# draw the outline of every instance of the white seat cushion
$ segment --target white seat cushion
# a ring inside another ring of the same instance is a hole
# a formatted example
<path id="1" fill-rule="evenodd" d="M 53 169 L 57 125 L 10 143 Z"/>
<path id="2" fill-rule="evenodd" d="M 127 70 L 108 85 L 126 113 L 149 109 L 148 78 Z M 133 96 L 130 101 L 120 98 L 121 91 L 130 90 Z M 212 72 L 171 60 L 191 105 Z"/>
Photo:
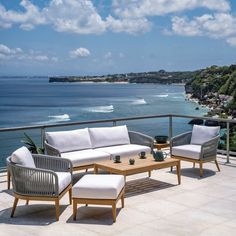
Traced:
<path id="1" fill-rule="evenodd" d="M 126 126 L 118 126 L 114 127 L 107 127 L 93 128 L 89 128 L 90 138 L 91 138 L 92 148 L 104 147 L 109 146 L 126 144 L 130 144 L 130 141 L 127 128 Z"/>
<path id="2" fill-rule="evenodd" d="M 70 183 L 71 185 L 72 180 L 71 175 L 69 172 L 54 172 L 57 174 L 58 178 L 59 193 L 61 193 Z"/>
<path id="3" fill-rule="evenodd" d="M 84 176 L 73 186 L 72 191 L 72 197 L 75 198 L 80 198 L 99 199 L 116 199 L 123 188 L 125 183 L 124 178 L 124 176 L 120 175 L 89 175 L 89 174 Z"/>
<path id="4" fill-rule="evenodd" d="M 111 159 L 110 158 L 110 154 L 104 152 L 91 149 L 86 149 L 88 150 L 75 151 L 73 152 L 61 153 L 61 157 L 69 159 L 72 162 L 73 166 L 73 167 L 85 165 L 93 164 L 98 161 Z"/>
<path id="5" fill-rule="evenodd" d="M 25 146 L 22 146 L 22 147 L 13 152 L 11 156 L 11 161 L 17 164 L 27 167 L 31 168 L 35 168 L 35 164 L 31 153 Z"/>
<path id="6" fill-rule="evenodd" d="M 90 134 L 89 136 L 88 128 L 84 128 L 86 129 L 80 129 L 68 131 L 47 132 L 45 133 L 47 142 L 61 152 L 75 151 L 77 150 L 90 149 L 91 147 Z"/>
<path id="7" fill-rule="evenodd" d="M 188 145 L 184 145 L 176 146 L 172 147 L 172 155 L 180 156 L 182 157 L 186 157 L 192 159 L 198 160 L 200 159 L 201 145 L 196 145 L 190 144 Z"/>
<path id="8" fill-rule="evenodd" d="M 198 125 L 194 125 L 193 127 L 191 139 L 191 144 L 202 144 L 207 141 L 215 137 L 219 134 L 220 128 L 219 126 L 213 127 L 204 126 Z"/>
<path id="9" fill-rule="evenodd" d="M 147 146 L 140 145 L 134 144 L 128 144 L 124 145 L 120 145 L 107 147 L 99 148 L 95 149 L 104 152 L 110 153 L 111 155 L 111 157 L 113 157 L 117 155 L 119 155 L 122 157 L 128 157 L 137 155 L 141 152 L 144 151 L 148 154 L 152 153 L 151 152 L 151 148 Z"/>

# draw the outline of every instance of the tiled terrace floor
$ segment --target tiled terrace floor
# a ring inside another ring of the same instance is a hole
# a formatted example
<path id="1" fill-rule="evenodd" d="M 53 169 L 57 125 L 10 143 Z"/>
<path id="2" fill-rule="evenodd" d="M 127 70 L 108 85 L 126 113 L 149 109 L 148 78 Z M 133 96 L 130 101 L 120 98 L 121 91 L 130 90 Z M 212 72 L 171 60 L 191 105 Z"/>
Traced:
<path id="1" fill-rule="evenodd" d="M 87 207 L 79 205 L 77 222 L 72 220 L 72 206 L 68 204 L 68 195 L 65 195 L 61 201 L 61 208 L 60 221 L 56 223 L 54 205 L 50 203 L 36 202 L 30 202 L 29 206 L 25 206 L 25 201 L 20 201 L 15 214 L 15 218 L 10 218 L 10 213 L 13 201 L 12 191 L 6 190 L 6 173 L 0 173 L 0 235 L 15 235 L 19 236 L 32 235 L 41 235 L 45 236 L 50 235 L 78 235 L 82 236 L 99 235 L 123 235 L 127 236 L 150 235 L 178 235 L 182 236 L 187 235 L 205 235 L 210 236 L 225 235 L 235 235 L 236 229 L 236 160 L 229 164 L 225 165 L 225 159 L 219 158 L 221 172 L 217 172 L 215 164 L 209 163 L 205 165 L 204 174 L 204 178 L 199 178 L 199 168 L 193 169 L 191 163 L 182 162 L 182 184 L 177 186 L 177 179 L 174 171 L 172 174 L 168 169 L 153 171 L 151 179 L 147 178 L 147 173 L 127 177 L 128 183 L 124 209 L 120 210 L 120 201 L 117 205 L 119 209 L 116 223 L 112 223 L 112 215 L 110 207 L 101 207 L 91 206 Z M 74 181 L 78 180 L 84 173 L 80 173 L 74 176 Z"/>

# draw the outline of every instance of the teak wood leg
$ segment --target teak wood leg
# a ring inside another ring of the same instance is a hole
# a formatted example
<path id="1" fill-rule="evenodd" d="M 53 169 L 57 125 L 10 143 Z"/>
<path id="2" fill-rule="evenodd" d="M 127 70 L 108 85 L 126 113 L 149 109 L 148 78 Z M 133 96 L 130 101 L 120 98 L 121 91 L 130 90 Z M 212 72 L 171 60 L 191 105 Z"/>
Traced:
<path id="1" fill-rule="evenodd" d="M 177 174 L 178 182 L 179 186 L 181 183 L 181 172 L 180 161 L 176 166 L 177 173 L 175 174 Z"/>
<path id="2" fill-rule="evenodd" d="M 74 199 L 73 201 L 73 220 L 76 220 L 77 208 L 77 203 Z"/>
<path id="3" fill-rule="evenodd" d="M 56 220 L 59 221 L 60 209 L 59 203 L 59 199 L 56 199 L 55 202 L 56 218 Z"/>
<path id="4" fill-rule="evenodd" d="M 219 164 L 218 163 L 216 159 L 215 162 L 215 163 L 218 170 L 220 172 Z"/>
<path id="5" fill-rule="evenodd" d="M 151 171 L 148 171 L 148 176 L 150 179 L 151 175 Z"/>
<path id="6" fill-rule="evenodd" d="M 124 208 L 124 192 L 121 198 L 122 208 Z"/>
<path id="7" fill-rule="evenodd" d="M 200 167 L 200 177 L 203 177 L 203 163 L 201 162 L 199 163 Z"/>
<path id="8" fill-rule="evenodd" d="M 72 203 L 72 188 L 70 188 L 69 191 L 69 202 L 71 206 Z"/>
<path id="9" fill-rule="evenodd" d="M 15 210 L 19 199 L 15 197 L 12 210 L 11 215 L 12 218 L 14 215 Z"/>
<path id="10" fill-rule="evenodd" d="M 113 217 L 113 221 L 116 222 L 116 203 L 115 201 L 112 205 L 112 211 Z"/>

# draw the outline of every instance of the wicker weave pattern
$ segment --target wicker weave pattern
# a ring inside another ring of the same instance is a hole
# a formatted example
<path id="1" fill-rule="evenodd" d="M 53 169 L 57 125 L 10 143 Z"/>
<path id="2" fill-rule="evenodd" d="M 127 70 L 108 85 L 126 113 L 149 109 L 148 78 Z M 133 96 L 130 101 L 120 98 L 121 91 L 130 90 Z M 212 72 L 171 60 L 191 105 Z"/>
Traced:
<path id="1" fill-rule="evenodd" d="M 7 165 L 12 177 L 13 191 L 18 194 L 28 196 L 50 196 L 54 197 L 59 196 L 58 175 L 53 171 L 59 171 L 72 172 L 72 165 L 70 161 L 65 159 L 52 157 L 43 155 L 32 154 L 35 161 L 36 168 L 30 168 L 18 165 L 11 162 L 11 157 L 7 157 Z"/>

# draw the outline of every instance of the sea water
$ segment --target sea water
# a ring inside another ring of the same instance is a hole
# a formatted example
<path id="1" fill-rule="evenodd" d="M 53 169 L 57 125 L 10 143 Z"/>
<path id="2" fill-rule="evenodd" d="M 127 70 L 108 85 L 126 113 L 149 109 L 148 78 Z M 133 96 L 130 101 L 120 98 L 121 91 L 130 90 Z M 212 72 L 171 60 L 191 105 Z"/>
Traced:
<path id="1" fill-rule="evenodd" d="M 38 125 L 42 125 L 82 121 L 140 116 L 168 114 L 191 115 L 202 116 L 207 112 L 206 108 L 199 107 L 196 103 L 186 100 L 184 86 L 178 85 L 144 84 L 104 83 L 49 83 L 47 77 L 2 77 L 0 80 L 0 128 Z M 151 136 L 163 134 L 168 134 L 168 119 L 152 119 L 123 122 L 118 122 L 117 125 L 122 124 L 127 124 L 129 128 L 138 131 L 143 132 Z M 10 154 L 13 148 L 12 145 L 7 145 L 8 139 L 8 134 L 0 133 L 0 159 L 5 161 L 0 161 L 0 166 L 5 164 L 6 155 Z M 186 119 L 174 119 L 174 134 L 189 130 L 191 128 Z M 22 135 L 16 137 L 20 140 Z M 20 142 L 15 146 L 21 146 Z M 200 110 L 195 110 L 197 106 Z"/>

